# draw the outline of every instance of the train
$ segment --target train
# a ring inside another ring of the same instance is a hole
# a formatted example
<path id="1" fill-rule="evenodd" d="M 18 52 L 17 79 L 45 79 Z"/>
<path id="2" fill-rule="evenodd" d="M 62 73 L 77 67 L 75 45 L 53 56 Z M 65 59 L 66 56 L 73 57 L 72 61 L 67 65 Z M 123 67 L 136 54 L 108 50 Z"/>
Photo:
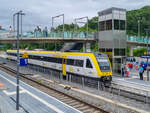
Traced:
<path id="1" fill-rule="evenodd" d="M 62 75 L 65 76 L 70 74 L 75 75 L 78 77 L 83 77 L 95 80 L 102 82 L 106 84 L 111 84 L 112 78 L 112 69 L 111 64 L 107 55 L 103 53 L 92 53 L 72 52 L 66 52 L 48 51 L 38 51 L 24 50 L 20 50 L 19 53 L 21 58 L 25 53 L 28 54 L 28 64 L 44 67 L 50 69 L 54 69 L 60 72 L 62 72 Z M 8 59 L 17 61 L 17 50 L 7 50 L 7 55 Z"/>

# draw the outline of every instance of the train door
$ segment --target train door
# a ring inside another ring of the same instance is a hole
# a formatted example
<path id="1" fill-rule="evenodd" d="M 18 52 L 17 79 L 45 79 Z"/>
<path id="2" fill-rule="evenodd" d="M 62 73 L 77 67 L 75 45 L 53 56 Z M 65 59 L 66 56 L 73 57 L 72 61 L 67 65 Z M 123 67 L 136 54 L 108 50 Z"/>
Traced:
<path id="1" fill-rule="evenodd" d="M 65 75 L 66 75 L 66 70 L 67 58 L 65 57 L 63 57 L 62 64 L 62 74 Z"/>
<path id="2" fill-rule="evenodd" d="M 93 66 L 91 61 L 88 57 L 86 60 L 86 75 L 88 76 L 92 74 Z"/>

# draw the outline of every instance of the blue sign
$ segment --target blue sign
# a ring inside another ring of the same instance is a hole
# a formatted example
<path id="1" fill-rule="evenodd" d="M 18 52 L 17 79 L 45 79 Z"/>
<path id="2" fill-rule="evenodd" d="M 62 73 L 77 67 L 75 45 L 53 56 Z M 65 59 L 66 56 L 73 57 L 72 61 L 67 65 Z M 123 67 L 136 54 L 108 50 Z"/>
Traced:
<path id="1" fill-rule="evenodd" d="M 141 58 L 150 58 L 150 55 L 142 55 Z"/>
<path id="2" fill-rule="evenodd" d="M 28 59 L 26 58 L 20 58 L 20 66 L 27 66 L 28 64 Z"/>

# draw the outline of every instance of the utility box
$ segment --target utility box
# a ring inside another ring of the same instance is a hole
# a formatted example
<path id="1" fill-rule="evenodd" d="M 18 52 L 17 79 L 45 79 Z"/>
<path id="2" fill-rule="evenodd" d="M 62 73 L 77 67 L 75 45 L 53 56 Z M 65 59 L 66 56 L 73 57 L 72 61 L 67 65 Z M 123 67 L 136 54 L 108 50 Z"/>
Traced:
<path id="1" fill-rule="evenodd" d="M 109 55 L 112 65 L 114 74 L 115 73 L 121 73 L 121 64 L 124 63 L 126 55 L 126 10 L 124 9 L 112 7 L 113 8 L 111 8 L 98 12 L 98 22 L 99 27 L 98 38 L 99 51 L 105 53 Z"/>

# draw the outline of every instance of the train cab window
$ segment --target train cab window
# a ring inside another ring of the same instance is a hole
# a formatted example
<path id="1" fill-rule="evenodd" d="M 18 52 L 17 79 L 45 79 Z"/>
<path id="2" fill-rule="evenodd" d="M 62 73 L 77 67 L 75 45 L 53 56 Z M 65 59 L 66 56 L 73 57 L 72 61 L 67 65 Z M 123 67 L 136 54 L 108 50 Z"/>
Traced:
<path id="1" fill-rule="evenodd" d="M 93 68 L 93 67 L 90 60 L 88 58 L 86 61 L 86 68 Z"/>

